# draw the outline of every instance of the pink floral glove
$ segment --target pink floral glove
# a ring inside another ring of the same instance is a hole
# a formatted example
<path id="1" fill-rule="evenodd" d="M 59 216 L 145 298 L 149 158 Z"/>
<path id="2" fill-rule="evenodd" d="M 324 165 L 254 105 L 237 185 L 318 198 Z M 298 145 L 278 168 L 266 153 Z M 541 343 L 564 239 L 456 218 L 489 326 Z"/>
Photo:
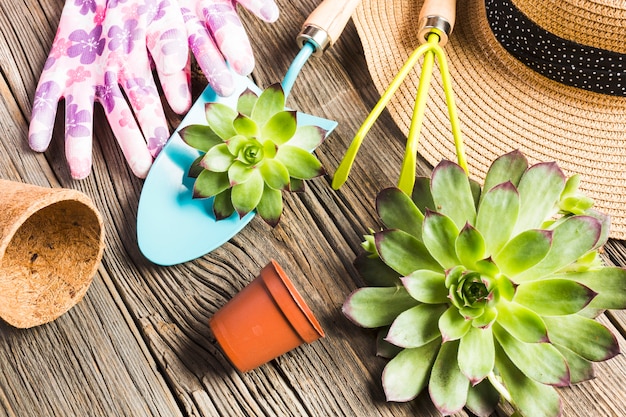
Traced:
<path id="1" fill-rule="evenodd" d="M 278 18 L 279 10 L 274 0 L 178 0 L 181 7 L 187 30 L 189 45 L 198 63 L 209 83 L 218 94 L 226 97 L 234 92 L 234 84 L 232 76 L 225 62 L 238 74 L 247 75 L 251 73 L 255 64 L 253 55 L 249 40 L 236 11 L 237 4 L 241 5 L 266 22 L 273 22 Z"/>
<path id="2" fill-rule="evenodd" d="M 92 168 L 92 130 L 94 101 L 98 101 L 103 107 L 112 130 L 132 171 L 139 177 L 145 177 L 154 159 L 169 137 L 168 126 L 150 67 L 155 66 L 165 95 L 174 112 L 184 113 L 192 103 L 189 88 L 189 55 L 183 20 L 177 0 L 66 0 L 55 39 L 35 93 L 28 141 L 32 149 L 42 152 L 46 150 L 50 142 L 59 99 L 65 98 L 65 153 L 72 177 L 78 179 L 86 177 Z"/>

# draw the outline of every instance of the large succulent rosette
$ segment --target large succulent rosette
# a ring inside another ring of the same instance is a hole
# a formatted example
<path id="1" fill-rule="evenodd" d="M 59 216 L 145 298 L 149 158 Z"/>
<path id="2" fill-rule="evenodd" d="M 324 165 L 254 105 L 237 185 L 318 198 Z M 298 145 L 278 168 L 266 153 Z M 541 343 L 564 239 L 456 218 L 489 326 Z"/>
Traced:
<path id="1" fill-rule="evenodd" d="M 489 169 L 482 189 L 455 163 L 443 161 L 433 170 L 431 178 L 419 178 L 411 197 L 395 188 L 383 190 L 377 198 L 377 211 L 385 227 L 366 236 L 363 246 L 368 251 L 354 262 L 367 285 L 351 294 L 343 306 L 344 313 L 359 326 L 379 329 L 378 354 L 390 358 L 381 378 L 388 401 L 410 401 L 427 387 L 433 403 L 446 416 L 466 407 L 478 416 L 488 416 L 503 397 L 511 403 L 520 415 L 528 417 L 558 416 L 562 407 L 556 388 L 593 378 L 592 362 L 608 360 L 619 352 L 617 341 L 608 328 L 593 319 L 605 309 L 626 308 L 626 270 L 604 266 L 597 252 L 608 238 L 609 218 L 591 209 L 593 202 L 578 191 L 578 176 L 567 178 L 555 163 L 540 163 L 529 167 L 525 157 L 516 151 L 498 158 Z"/>

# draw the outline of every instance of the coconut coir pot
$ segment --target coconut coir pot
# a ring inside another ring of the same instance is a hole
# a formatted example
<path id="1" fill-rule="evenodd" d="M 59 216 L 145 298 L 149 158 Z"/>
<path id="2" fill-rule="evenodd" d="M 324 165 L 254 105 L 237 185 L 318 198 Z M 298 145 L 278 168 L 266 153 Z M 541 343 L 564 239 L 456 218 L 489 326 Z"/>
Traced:
<path id="1" fill-rule="evenodd" d="M 209 322 L 212 331 L 223 351 L 234 366 L 241 372 L 249 371 L 305 343 L 310 343 L 324 336 L 324 332 L 314 315 L 280 266 L 273 260 L 262 269 L 257 277 L 215 314 Z"/>
<path id="2" fill-rule="evenodd" d="M 42 187 L 5 180 L 0 181 L 0 318 L 15 327 L 28 328 L 46 323 L 57 318 L 80 301 L 86 292 L 99 265 L 104 247 L 104 230 L 101 216 L 89 198 L 76 190 Z"/>

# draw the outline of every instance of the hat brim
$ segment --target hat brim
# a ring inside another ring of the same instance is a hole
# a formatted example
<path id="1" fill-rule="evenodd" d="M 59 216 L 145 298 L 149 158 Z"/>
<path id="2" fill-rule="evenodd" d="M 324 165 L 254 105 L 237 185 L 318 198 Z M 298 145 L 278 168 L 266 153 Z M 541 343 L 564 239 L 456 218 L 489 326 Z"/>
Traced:
<path id="1" fill-rule="evenodd" d="M 533 71 L 506 52 L 494 37 L 487 23 L 484 0 L 466 0 L 457 2 L 456 25 L 445 50 L 450 71 L 471 176 L 482 181 L 491 162 L 500 155 L 515 149 L 521 150 L 531 162 L 556 161 L 567 175 L 582 174 L 581 190 L 596 201 L 595 208 L 611 216 L 611 238 L 626 239 L 626 98 L 596 93 L 560 84 Z M 423 1 L 413 0 L 362 0 L 354 19 L 362 43 L 371 77 L 380 94 L 384 92 L 409 56 L 419 46 L 417 18 Z M 435 70 L 430 90 L 418 151 L 433 166 L 443 159 L 456 160 L 455 152 L 441 79 Z M 421 61 L 410 74 L 389 103 L 388 110 L 402 131 L 408 134 L 421 68 Z"/>

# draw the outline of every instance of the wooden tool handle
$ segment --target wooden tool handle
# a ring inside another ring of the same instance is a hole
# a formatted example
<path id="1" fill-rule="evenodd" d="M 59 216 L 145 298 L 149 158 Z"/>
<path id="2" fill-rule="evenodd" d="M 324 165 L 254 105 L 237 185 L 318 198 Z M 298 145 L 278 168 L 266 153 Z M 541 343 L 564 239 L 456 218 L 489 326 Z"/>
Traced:
<path id="1" fill-rule="evenodd" d="M 302 27 L 301 35 L 299 36 L 299 42 L 304 42 L 300 38 L 303 34 L 317 31 L 323 33 L 323 36 L 317 35 L 318 39 L 314 39 L 319 46 L 319 49 L 323 50 L 332 45 L 337 41 L 358 4 L 360 0 L 323 0 L 311 14 L 307 18 Z"/>
<path id="2" fill-rule="evenodd" d="M 427 35 L 431 32 L 437 32 L 441 37 L 440 45 L 443 46 L 447 41 L 448 37 L 451 33 L 455 23 L 456 0 L 425 0 L 421 9 L 419 16 L 420 32 L 420 42 L 425 42 Z"/>

